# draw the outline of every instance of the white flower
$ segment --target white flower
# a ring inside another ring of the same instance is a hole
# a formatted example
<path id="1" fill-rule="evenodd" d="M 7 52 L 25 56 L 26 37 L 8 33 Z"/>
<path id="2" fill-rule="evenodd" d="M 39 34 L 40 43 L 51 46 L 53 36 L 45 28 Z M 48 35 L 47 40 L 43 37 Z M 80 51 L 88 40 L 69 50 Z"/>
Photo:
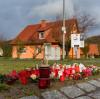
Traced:
<path id="1" fill-rule="evenodd" d="M 62 70 L 58 71 L 58 77 L 60 78 L 61 75 L 62 77 L 64 69 L 60 69 Z"/>
<path id="2" fill-rule="evenodd" d="M 60 69 L 60 67 L 57 63 L 56 68 L 56 69 Z"/>
<path id="3" fill-rule="evenodd" d="M 55 73 L 53 72 L 51 72 L 50 77 L 50 78 L 54 78 L 55 77 Z"/>
<path id="4" fill-rule="evenodd" d="M 34 74 L 33 74 L 30 76 L 33 80 L 37 78 L 38 77 Z"/>
<path id="5" fill-rule="evenodd" d="M 79 66 L 80 72 L 81 72 L 87 68 L 83 65 L 85 64 L 80 63 Z"/>
<path id="6" fill-rule="evenodd" d="M 70 68 L 72 66 L 70 65 L 66 65 L 66 69 Z"/>

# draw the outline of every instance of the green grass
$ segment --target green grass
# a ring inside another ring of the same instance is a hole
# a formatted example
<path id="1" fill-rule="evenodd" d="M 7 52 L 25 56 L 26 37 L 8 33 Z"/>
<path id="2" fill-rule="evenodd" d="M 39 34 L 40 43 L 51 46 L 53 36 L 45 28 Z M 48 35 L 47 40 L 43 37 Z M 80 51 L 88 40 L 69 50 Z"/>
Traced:
<path id="1" fill-rule="evenodd" d="M 22 60 L 18 59 L 6 58 L 0 57 L 0 73 L 4 74 L 7 73 L 12 72 L 10 71 L 15 70 L 19 71 L 26 68 L 30 67 L 34 67 L 36 64 L 39 64 L 40 67 L 41 60 L 26 59 L 20 59 Z M 66 59 L 62 61 L 49 61 L 49 65 L 50 63 L 51 65 L 55 62 L 63 64 L 67 64 L 78 63 L 82 63 L 86 65 L 86 66 L 89 65 L 93 64 L 99 66 L 100 66 L 100 58 L 96 58 L 98 59 L 84 59 L 76 60 Z"/>
<path id="2" fill-rule="evenodd" d="M 15 70 L 19 71 L 26 68 L 30 67 L 34 67 L 36 65 L 34 64 L 38 64 L 41 62 L 38 60 L 31 60 L 33 59 L 27 60 L 21 60 L 17 59 L 5 58 L 0 58 L 0 73 L 3 73 L 1 74 L 12 72 L 10 71 Z"/>
<path id="3" fill-rule="evenodd" d="M 86 65 L 90 65 L 93 64 L 99 66 L 100 66 L 100 58 L 96 58 L 98 59 L 77 59 L 79 60 L 66 59 L 62 61 L 56 61 L 57 63 L 66 64 L 81 63 L 82 63 Z M 51 64 L 52 64 L 55 62 L 53 61 L 48 62 Z"/>

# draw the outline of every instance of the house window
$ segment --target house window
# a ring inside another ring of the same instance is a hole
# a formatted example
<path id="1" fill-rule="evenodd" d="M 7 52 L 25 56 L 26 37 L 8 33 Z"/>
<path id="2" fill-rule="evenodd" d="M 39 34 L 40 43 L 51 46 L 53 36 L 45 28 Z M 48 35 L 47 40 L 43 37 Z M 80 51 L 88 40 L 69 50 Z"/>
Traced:
<path id="1" fill-rule="evenodd" d="M 39 39 L 44 39 L 44 32 L 40 32 L 39 35 Z"/>
<path id="2" fill-rule="evenodd" d="M 18 51 L 20 53 L 26 53 L 26 48 L 24 47 L 20 47 Z"/>
<path id="3" fill-rule="evenodd" d="M 48 59 L 50 57 L 51 53 L 51 44 L 50 43 L 46 43 L 44 44 L 45 48 L 45 57 Z"/>

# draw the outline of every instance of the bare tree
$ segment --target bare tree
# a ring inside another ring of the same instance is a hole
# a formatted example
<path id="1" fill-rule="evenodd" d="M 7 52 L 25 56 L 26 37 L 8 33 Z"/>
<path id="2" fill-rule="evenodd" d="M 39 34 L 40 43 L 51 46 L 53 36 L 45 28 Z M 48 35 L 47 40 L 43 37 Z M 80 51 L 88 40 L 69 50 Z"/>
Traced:
<path id="1" fill-rule="evenodd" d="M 76 18 L 78 22 L 78 26 L 80 33 L 83 33 L 85 37 L 87 36 L 87 32 L 95 27 L 96 27 L 97 23 L 96 24 L 96 20 L 92 15 L 82 12 L 78 14 L 77 13 Z"/>
<path id="2" fill-rule="evenodd" d="M 2 33 L 0 33 L 0 47 L 3 45 L 6 40 L 6 39 Z"/>
<path id="3" fill-rule="evenodd" d="M 1 51 L 2 53 L 3 51 L 2 56 L 7 57 L 11 57 L 12 47 L 10 44 L 10 40 L 7 40 L 2 33 L 1 35 L 0 33 L 0 49 L 3 49 Z"/>
<path id="4" fill-rule="evenodd" d="M 76 15 L 77 20 L 78 22 L 78 26 L 80 33 L 83 33 L 84 37 L 85 40 L 87 37 L 87 33 L 92 29 L 93 30 L 97 25 L 96 19 L 91 15 L 83 12 L 84 13 L 80 12 L 82 13 Z M 85 57 L 88 57 L 88 53 L 87 55 L 89 49 L 88 46 L 88 45 L 85 41 L 85 45 L 83 49 L 82 50 L 84 53 Z"/>
<path id="5" fill-rule="evenodd" d="M 97 25 L 96 19 L 90 14 L 85 12 L 80 11 L 82 12 L 78 12 L 77 8 L 76 10 L 75 8 L 75 18 L 77 19 L 79 32 L 82 33 L 84 33 L 85 36 L 87 32 L 88 31 L 96 27 Z M 61 15 L 57 15 L 56 18 L 57 21 L 62 19 Z"/>

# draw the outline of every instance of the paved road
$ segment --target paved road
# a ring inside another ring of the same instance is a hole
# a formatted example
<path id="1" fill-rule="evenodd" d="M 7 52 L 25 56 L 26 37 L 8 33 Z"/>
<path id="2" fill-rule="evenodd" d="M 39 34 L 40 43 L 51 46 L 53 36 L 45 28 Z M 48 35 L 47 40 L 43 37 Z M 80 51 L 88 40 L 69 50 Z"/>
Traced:
<path id="1" fill-rule="evenodd" d="M 73 86 L 62 87 L 60 90 L 56 90 L 48 91 L 41 93 L 41 96 L 42 98 L 35 96 L 31 96 L 19 98 L 22 99 L 100 99 L 100 79 L 96 79 L 98 80 L 92 80 L 84 83 L 80 83 Z"/>

